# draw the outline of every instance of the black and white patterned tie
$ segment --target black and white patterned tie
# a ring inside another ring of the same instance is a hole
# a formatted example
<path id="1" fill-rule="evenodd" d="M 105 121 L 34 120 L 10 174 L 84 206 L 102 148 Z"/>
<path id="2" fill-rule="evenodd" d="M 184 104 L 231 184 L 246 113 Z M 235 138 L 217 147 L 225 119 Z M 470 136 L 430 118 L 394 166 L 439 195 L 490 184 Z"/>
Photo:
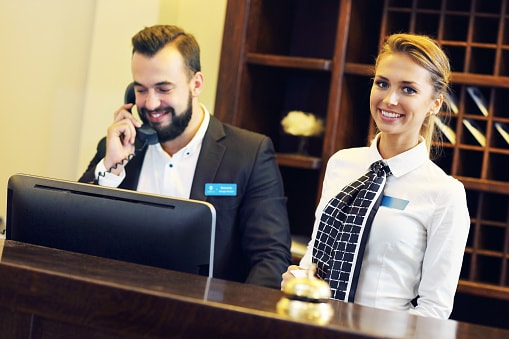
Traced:
<path id="1" fill-rule="evenodd" d="M 332 298 L 349 302 L 353 302 L 364 253 L 365 245 L 369 236 L 372 222 L 382 199 L 384 187 L 388 176 L 392 175 L 388 165 L 381 160 L 372 164 L 370 170 L 364 175 L 343 188 L 339 194 L 330 200 L 324 209 L 321 218 L 313 249 L 313 262 L 317 264 L 317 276 L 328 282 L 331 288 Z"/>

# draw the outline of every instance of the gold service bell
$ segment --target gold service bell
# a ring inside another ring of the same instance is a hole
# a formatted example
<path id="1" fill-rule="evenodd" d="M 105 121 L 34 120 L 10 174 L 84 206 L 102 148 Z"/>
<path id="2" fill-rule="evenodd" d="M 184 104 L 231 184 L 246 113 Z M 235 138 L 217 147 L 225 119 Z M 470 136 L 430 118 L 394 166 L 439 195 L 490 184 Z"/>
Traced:
<path id="1" fill-rule="evenodd" d="M 324 281 L 314 276 L 315 267 L 314 265 L 307 270 L 305 277 L 297 277 L 287 282 L 283 290 L 284 295 L 277 304 L 277 310 L 279 314 L 286 315 L 294 319 L 313 322 L 319 324 L 327 324 L 333 316 L 333 311 L 332 306 L 328 302 L 331 296 L 331 291 L 329 285 Z"/>

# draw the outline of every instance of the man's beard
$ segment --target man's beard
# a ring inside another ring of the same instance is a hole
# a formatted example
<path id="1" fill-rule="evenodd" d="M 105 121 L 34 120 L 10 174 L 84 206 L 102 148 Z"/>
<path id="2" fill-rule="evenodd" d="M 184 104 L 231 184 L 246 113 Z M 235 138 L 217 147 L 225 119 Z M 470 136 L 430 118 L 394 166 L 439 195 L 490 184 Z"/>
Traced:
<path id="1" fill-rule="evenodd" d="M 157 109 L 157 111 L 167 111 L 172 117 L 172 121 L 168 126 L 162 127 L 157 124 L 156 125 L 150 124 L 156 131 L 158 135 L 158 139 L 160 143 L 173 140 L 182 135 L 188 126 L 192 116 L 192 99 L 190 95 L 187 108 L 181 115 L 177 115 L 173 107 L 162 107 Z M 147 114 L 147 109 L 143 107 L 140 111 L 140 116 L 144 123 L 148 123 Z"/>

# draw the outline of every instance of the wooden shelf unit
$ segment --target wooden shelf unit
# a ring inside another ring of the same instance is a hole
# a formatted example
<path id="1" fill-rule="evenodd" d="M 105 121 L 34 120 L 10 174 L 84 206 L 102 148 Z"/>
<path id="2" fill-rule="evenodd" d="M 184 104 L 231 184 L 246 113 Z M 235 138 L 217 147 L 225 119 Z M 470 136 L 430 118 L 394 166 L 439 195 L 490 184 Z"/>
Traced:
<path id="1" fill-rule="evenodd" d="M 228 1 L 216 101 L 215 115 L 223 121 L 268 135 L 274 142 L 286 189 L 292 234 L 310 236 L 326 163 L 329 157 L 339 149 L 366 145 L 373 131 L 369 108 L 369 96 L 374 59 L 382 42 L 392 32 L 409 32 L 430 35 L 437 39 L 450 58 L 453 71 L 453 93 L 458 109 L 446 122 L 455 133 L 457 140 L 453 143 L 446 139 L 436 162 L 448 173 L 461 180 L 466 188 L 472 223 L 461 274 L 460 291 L 509 300 L 509 172 L 505 165 L 509 158 L 509 142 L 504 139 L 497 127 L 509 125 L 509 4 L 509 0 L 379 0 L 238 0 Z M 311 112 L 324 120 L 326 127 L 322 137 L 310 139 L 309 156 L 295 155 L 298 139 L 282 132 L 280 121 L 291 110 Z M 471 86 L 485 98 L 487 115 L 483 114 L 468 91 Z M 485 144 L 481 145 L 466 127 L 466 121 L 476 124 L 485 136 Z"/>

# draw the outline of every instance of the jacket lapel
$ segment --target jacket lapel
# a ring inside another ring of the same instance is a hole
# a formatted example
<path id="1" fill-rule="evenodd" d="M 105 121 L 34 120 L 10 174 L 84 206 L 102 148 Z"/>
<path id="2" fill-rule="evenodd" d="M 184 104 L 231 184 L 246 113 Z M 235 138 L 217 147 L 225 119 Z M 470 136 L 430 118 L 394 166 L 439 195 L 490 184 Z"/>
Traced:
<path id="1" fill-rule="evenodd" d="M 207 198 L 204 193 L 206 183 L 210 183 L 215 181 L 216 175 L 223 158 L 226 148 L 222 141 L 225 137 L 225 133 L 222 123 L 215 117 L 211 116 L 208 128 L 204 136 L 201 149 L 196 168 L 190 195 L 190 199 L 202 200 L 206 202 Z"/>

